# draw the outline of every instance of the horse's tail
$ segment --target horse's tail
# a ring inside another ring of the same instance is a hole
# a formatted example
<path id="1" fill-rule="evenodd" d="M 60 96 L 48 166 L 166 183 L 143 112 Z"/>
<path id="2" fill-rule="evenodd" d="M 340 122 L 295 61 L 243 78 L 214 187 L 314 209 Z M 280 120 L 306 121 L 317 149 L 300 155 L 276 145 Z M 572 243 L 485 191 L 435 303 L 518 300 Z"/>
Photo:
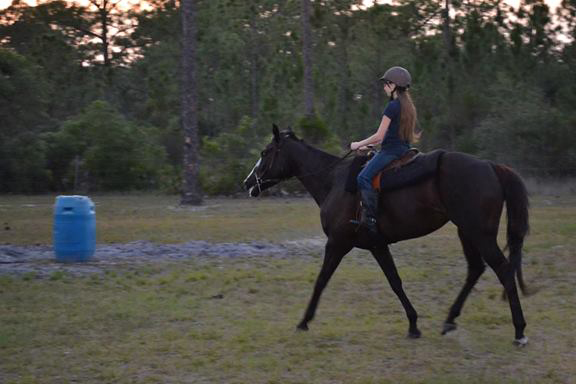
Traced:
<path id="1" fill-rule="evenodd" d="M 515 273 L 518 279 L 519 286 L 523 294 L 526 294 L 526 288 L 523 279 L 521 263 L 522 259 L 522 250 L 524 239 L 529 231 L 529 217 L 528 208 L 529 206 L 528 193 L 524 183 L 519 175 L 509 167 L 497 164 L 492 164 L 502 187 L 507 210 L 507 246 L 509 250 L 509 261 L 512 267 L 513 275 Z"/>

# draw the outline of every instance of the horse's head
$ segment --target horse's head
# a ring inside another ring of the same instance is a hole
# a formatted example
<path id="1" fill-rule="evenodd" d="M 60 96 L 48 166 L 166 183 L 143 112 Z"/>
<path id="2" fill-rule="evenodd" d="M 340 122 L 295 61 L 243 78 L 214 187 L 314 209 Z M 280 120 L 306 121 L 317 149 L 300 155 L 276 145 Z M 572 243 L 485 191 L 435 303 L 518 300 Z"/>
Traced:
<path id="1" fill-rule="evenodd" d="M 289 165 L 286 147 L 286 141 L 297 138 L 291 130 L 280 132 L 278 127 L 274 123 L 273 128 L 273 138 L 270 144 L 261 152 L 261 156 L 248 176 L 243 183 L 246 190 L 248 190 L 251 197 L 256 197 L 263 191 L 275 185 L 281 181 L 293 176 L 291 168 Z"/>

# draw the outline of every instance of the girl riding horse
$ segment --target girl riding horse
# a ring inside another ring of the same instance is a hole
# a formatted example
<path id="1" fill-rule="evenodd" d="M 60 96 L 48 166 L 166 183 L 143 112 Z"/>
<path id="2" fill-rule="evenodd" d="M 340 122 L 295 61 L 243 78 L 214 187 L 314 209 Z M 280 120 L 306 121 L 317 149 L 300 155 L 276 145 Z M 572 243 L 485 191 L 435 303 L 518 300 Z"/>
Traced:
<path id="1" fill-rule="evenodd" d="M 408 89 L 411 84 L 411 74 L 406 70 L 398 65 L 387 70 L 381 79 L 384 85 L 384 90 L 390 98 L 377 131 L 369 137 L 361 141 L 350 143 L 350 149 L 355 150 L 370 145 L 381 144 L 381 149 L 366 165 L 357 178 L 358 185 L 361 191 L 362 209 L 360 224 L 369 230 L 372 234 L 377 234 L 377 212 L 378 192 L 372 186 L 372 179 L 389 164 L 410 149 L 410 144 L 419 137 L 415 132 L 417 114 Z"/>

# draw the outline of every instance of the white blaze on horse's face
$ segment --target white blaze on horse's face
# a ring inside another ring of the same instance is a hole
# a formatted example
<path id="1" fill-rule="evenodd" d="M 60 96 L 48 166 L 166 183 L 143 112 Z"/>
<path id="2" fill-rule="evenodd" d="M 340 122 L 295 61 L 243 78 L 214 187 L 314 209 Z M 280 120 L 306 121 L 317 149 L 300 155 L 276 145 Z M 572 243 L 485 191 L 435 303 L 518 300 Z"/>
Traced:
<path id="1" fill-rule="evenodd" d="M 256 163 L 249 175 L 248 175 L 244 181 L 244 185 L 246 185 L 248 181 L 254 174 L 255 177 L 255 173 L 257 169 L 260 165 L 262 161 L 262 158 L 260 158 Z M 252 192 L 255 190 L 253 189 L 257 186 L 251 186 L 248 192 L 250 197 L 254 196 L 252 194 Z"/>
<path id="2" fill-rule="evenodd" d="M 249 175 L 245 178 L 244 183 L 246 184 L 247 182 L 250 178 L 255 172 L 257 168 L 258 168 L 262 161 L 262 158 L 260 158 L 256 163 Z"/>

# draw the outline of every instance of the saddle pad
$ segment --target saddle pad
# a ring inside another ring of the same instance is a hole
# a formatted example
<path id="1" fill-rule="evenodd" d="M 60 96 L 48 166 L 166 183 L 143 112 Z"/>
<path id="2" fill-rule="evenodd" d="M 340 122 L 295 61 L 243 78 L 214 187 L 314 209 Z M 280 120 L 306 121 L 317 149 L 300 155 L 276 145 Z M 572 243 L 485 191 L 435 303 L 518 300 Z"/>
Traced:
<path id="1" fill-rule="evenodd" d="M 357 191 L 357 177 L 361 170 L 363 166 L 368 160 L 368 156 L 364 155 L 362 156 L 358 156 L 354 157 L 349 167 L 348 174 L 345 187 L 345 190 L 350 193 L 355 194 Z"/>
<path id="2" fill-rule="evenodd" d="M 373 185 L 375 189 L 382 191 L 397 189 L 406 186 L 417 183 L 430 176 L 435 172 L 438 164 L 438 160 L 445 151 L 441 150 L 436 150 L 425 154 L 423 153 L 414 152 L 408 157 L 404 157 L 392 163 L 388 166 L 374 178 Z M 356 193 L 357 189 L 357 177 L 362 167 L 368 159 L 366 155 L 354 158 L 350 166 L 347 180 L 345 190 L 351 193 Z"/>
<path id="3" fill-rule="evenodd" d="M 436 150 L 425 154 L 421 154 L 417 156 L 409 163 L 399 168 L 394 168 L 380 172 L 373 180 L 373 185 L 376 190 L 383 191 L 387 191 L 415 184 L 431 176 L 436 172 L 439 160 L 441 156 L 445 151 L 441 150 Z"/>

